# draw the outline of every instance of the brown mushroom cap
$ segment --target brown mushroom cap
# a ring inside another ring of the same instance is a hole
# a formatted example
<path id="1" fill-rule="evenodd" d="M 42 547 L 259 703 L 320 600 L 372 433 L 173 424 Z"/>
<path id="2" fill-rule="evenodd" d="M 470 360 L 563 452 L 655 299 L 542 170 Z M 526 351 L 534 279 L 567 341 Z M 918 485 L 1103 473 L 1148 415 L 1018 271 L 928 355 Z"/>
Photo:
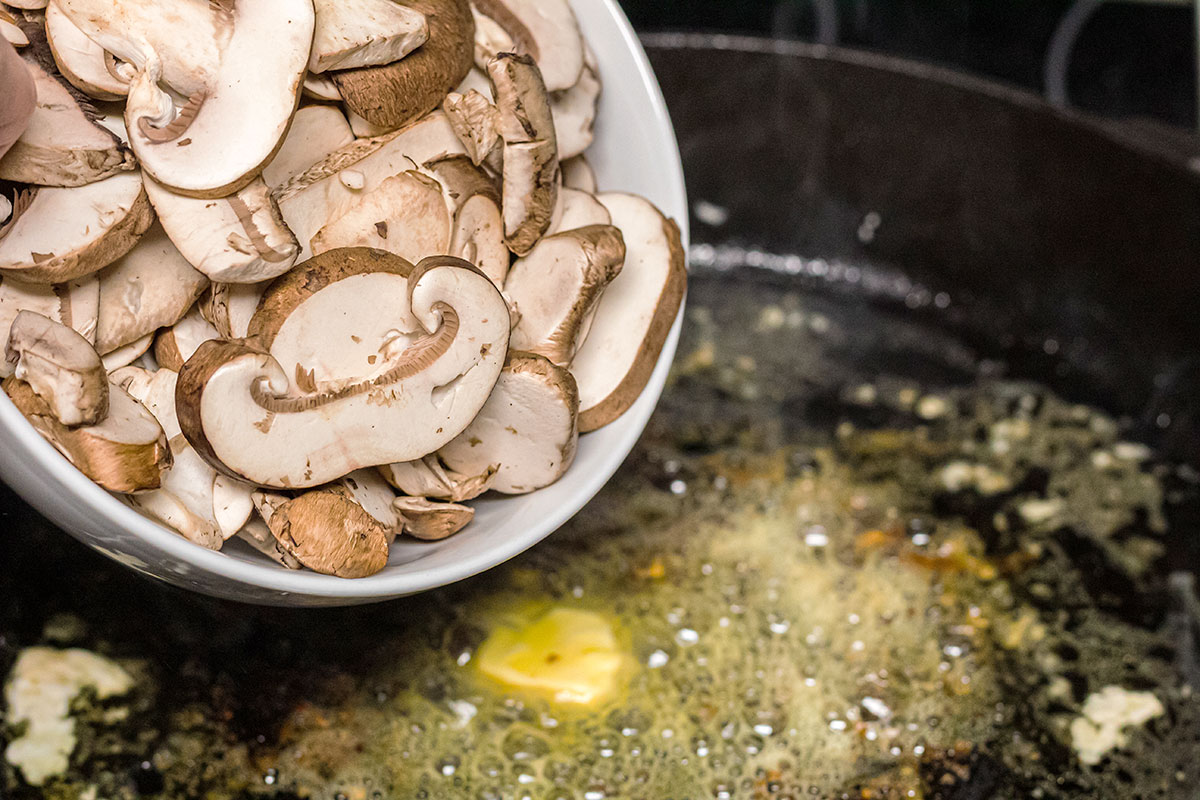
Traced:
<path id="1" fill-rule="evenodd" d="M 27 382 L 32 390 L 47 403 L 56 419 L 65 426 L 97 425 L 108 414 L 109 402 L 108 379 L 99 356 L 88 341 L 71 328 L 32 311 L 21 311 L 12 324 L 6 354 L 16 378 Z"/>
<path id="2" fill-rule="evenodd" d="M 374 125 L 393 130 L 409 124 L 440 105 L 445 95 L 461 82 L 473 65 L 474 22 L 468 0 L 403 0 L 403 5 L 426 16 L 429 39 L 419 48 L 402 59 L 390 64 L 339 71 L 329 73 L 348 107 Z"/>
<path id="3" fill-rule="evenodd" d="M 388 535 L 382 524 L 351 499 L 341 493 L 317 489 L 289 498 L 279 495 L 256 493 L 255 502 L 266 523 L 283 550 L 307 567 L 321 573 L 347 578 L 367 577 L 380 571 L 386 566 L 388 555 Z"/>

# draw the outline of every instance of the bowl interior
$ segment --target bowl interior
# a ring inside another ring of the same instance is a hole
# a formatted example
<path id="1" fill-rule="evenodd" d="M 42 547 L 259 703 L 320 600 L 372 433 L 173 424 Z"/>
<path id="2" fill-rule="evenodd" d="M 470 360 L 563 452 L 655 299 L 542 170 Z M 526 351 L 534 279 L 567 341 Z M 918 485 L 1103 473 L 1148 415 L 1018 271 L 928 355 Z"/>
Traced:
<path id="1" fill-rule="evenodd" d="M 441 542 L 397 541 L 385 571 L 366 579 L 345 580 L 306 571 L 287 571 L 234 540 L 220 554 L 196 546 L 135 512 L 74 469 L 28 425 L 5 395 L 0 395 L 0 477 L 56 524 L 97 550 L 145 574 L 203 593 L 242 601 L 286 605 L 332 605 L 370 602 L 422 591 L 476 574 L 516 555 L 548 535 L 580 509 L 608 480 L 636 442 L 660 395 L 681 327 L 677 319 L 649 384 L 635 405 L 615 423 L 581 438 L 575 465 L 558 484 L 522 497 L 478 500 L 476 519 L 464 532 Z M 687 206 L 678 148 L 663 99 L 642 48 L 615 0 L 571 0 L 596 57 L 605 88 L 597 117 L 597 140 L 588 153 L 601 189 L 629 191 L 646 196 L 680 224 L 687 245 Z"/>

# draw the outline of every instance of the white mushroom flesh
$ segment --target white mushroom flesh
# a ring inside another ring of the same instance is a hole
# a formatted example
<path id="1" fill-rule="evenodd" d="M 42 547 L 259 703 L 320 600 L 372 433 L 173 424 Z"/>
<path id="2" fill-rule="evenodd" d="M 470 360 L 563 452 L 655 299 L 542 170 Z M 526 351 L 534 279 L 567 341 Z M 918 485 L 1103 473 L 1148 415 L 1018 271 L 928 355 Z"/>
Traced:
<path id="1" fill-rule="evenodd" d="M 91 344 L 95 343 L 99 302 L 99 281 L 92 276 L 71 283 L 52 285 L 25 284 L 15 281 L 0 281 L 0 348 L 6 347 L 11 325 L 20 311 L 26 310 L 35 312 L 72 328 Z M 0 363 L 0 377 L 7 377 L 12 374 L 11 366 Z"/>

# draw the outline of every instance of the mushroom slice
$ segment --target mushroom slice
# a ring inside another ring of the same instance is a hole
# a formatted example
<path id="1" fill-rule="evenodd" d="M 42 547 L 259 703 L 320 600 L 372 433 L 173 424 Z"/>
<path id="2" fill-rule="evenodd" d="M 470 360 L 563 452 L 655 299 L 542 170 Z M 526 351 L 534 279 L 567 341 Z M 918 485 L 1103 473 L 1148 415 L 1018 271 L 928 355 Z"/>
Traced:
<path id="1" fill-rule="evenodd" d="M 250 519 L 236 534 L 237 538 L 241 540 L 254 549 L 288 569 L 297 570 L 303 566 L 298 560 L 285 550 L 271 532 L 268 526 L 260 519 Z"/>
<path id="2" fill-rule="evenodd" d="M 556 233 L 594 225 L 610 225 L 612 221 L 610 212 L 591 193 L 564 187 L 559 192 L 559 206 L 551 232 Z"/>
<path id="3" fill-rule="evenodd" d="M 575 380 L 567 370 L 538 355 L 512 350 L 490 399 L 467 429 L 438 452 L 447 467 L 468 474 L 499 464 L 491 489 L 506 494 L 522 494 L 550 485 L 559 479 L 573 463 L 577 446 L 579 397 Z"/>
<path id="4" fill-rule="evenodd" d="M 568 89 L 551 95 L 551 109 L 554 121 L 559 159 L 567 160 L 583 153 L 595 141 L 594 126 L 601 89 L 601 83 L 597 74 L 590 65 L 586 65 L 577 84 Z"/>
<path id="5" fill-rule="evenodd" d="M 214 467 L 232 476 L 266 487 L 305 488 L 326 483 L 360 468 L 418 458 L 437 449 L 463 430 L 483 405 L 498 376 L 507 347 L 509 317 L 504 299 L 488 278 L 467 262 L 445 256 L 427 259 L 415 267 L 392 254 L 361 248 L 327 251 L 270 285 L 250 326 L 249 342 L 205 342 L 182 368 L 176 400 L 184 434 Z"/>
<path id="6" fill-rule="evenodd" d="M 315 256 L 338 247 L 371 247 L 390 252 L 414 263 L 427 256 L 448 253 L 451 240 L 451 218 L 438 182 L 412 169 L 387 178 L 372 191 L 363 193 L 358 203 L 325 225 L 312 239 L 311 248 Z"/>
<path id="7" fill-rule="evenodd" d="M 228 540 L 247 524 L 254 510 L 252 500 L 253 486 L 216 472 L 212 483 L 213 516 L 224 539 Z"/>
<path id="8" fill-rule="evenodd" d="M 30 41 L 28 37 L 21 28 L 14 17 L 6 10 L 0 6 L 0 38 L 4 39 L 17 48 L 22 48 L 29 45 Z"/>
<path id="9" fill-rule="evenodd" d="M 548 91 L 561 91 L 576 86 L 584 66 L 584 42 L 576 19 L 568 0 L 473 0 L 475 6 L 482 15 L 490 19 L 507 34 L 507 39 L 497 36 L 494 28 L 487 28 L 490 35 L 481 42 L 477 36 L 476 46 L 482 48 L 480 55 L 486 56 L 481 66 L 500 52 L 514 52 L 531 56 L 542 72 Z M 504 50 L 488 52 L 488 41 L 504 46 Z"/>
<path id="10" fill-rule="evenodd" d="M 492 180 L 465 156 L 452 156 L 425 164 L 437 178 L 443 188 L 453 214 L 452 236 L 449 253 L 473 263 L 487 275 L 498 287 L 502 287 L 510 265 L 510 255 L 504 239 L 500 194 Z"/>
<path id="11" fill-rule="evenodd" d="M 65 426 L 96 425 L 107 415 L 109 402 L 108 379 L 99 356 L 89 342 L 69 327 L 31 311 L 21 311 L 12 324 L 6 351 L 6 358 L 15 378 L 26 381 L 34 392 L 45 401 L 56 419 Z"/>
<path id="12" fill-rule="evenodd" d="M 37 188 L 22 214 L 14 220 L 0 242 L 0 274 L 26 282 L 43 284 L 67 282 L 96 272 L 129 252 L 152 223 L 154 216 L 138 173 L 121 173 L 88 185 L 70 188 Z"/>
<path id="13" fill-rule="evenodd" d="M 98 274 L 100 290 L 96 348 L 103 355 L 178 321 L 208 286 L 209 280 L 187 262 L 167 237 L 160 226 L 154 225 L 130 252 Z"/>
<path id="14" fill-rule="evenodd" d="M 78 187 L 135 169 L 134 156 L 118 137 L 97 123 L 96 114 L 83 96 L 57 79 L 50 70 L 26 58 L 25 62 L 34 79 L 37 96 L 36 107 L 25 129 L 9 151 L 0 160 L 0 179 L 17 182 L 57 187 Z"/>
<path id="15" fill-rule="evenodd" d="M 307 74 L 303 83 L 303 93 L 313 99 L 325 102 L 342 102 L 342 95 L 330 76 L 311 73 Z"/>
<path id="16" fill-rule="evenodd" d="M 383 526 L 388 535 L 389 543 L 400 530 L 401 521 L 393 505 L 396 495 L 390 486 L 377 471 L 367 469 L 356 471 L 329 485 L 331 491 L 342 493 L 361 507 Z"/>
<path id="17" fill-rule="evenodd" d="M 192 542 L 216 550 L 245 523 L 244 517 L 226 533 L 222 531 L 215 513 L 214 490 L 215 472 L 195 451 L 181 434 L 175 408 L 175 395 L 178 378 L 177 373 L 166 369 L 150 371 L 135 367 L 126 367 L 113 372 L 111 377 L 152 413 L 163 428 L 173 457 L 173 465 L 162 474 L 161 488 L 133 499 L 133 505 L 177 531 Z M 248 505 L 252 488 L 241 483 L 241 491 Z"/>
<path id="18" fill-rule="evenodd" d="M 393 130 L 409 124 L 438 107 L 447 93 L 456 87 L 471 70 L 474 27 L 468 0 L 403 0 L 402 5 L 425 16 L 428 24 L 428 40 L 418 49 L 399 61 L 379 66 L 365 67 L 330 73 L 348 107 L 374 125 Z"/>
<path id="19" fill-rule="evenodd" d="M 8 280 L 0 282 L 0 345 L 6 346 L 11 326 L 20 311 L 32 311 L 72 328 L 92 345 L 96 335 L 99 300 L 99 283 L 93 276 L 72 283 L 52 285 L 25 284 Z M 11 366 L 0 362 L 0 378 L 12 375 Z"/>
<path id="20" fill-rule="evenodd" d="M 154 342 L 154 357 L 161 367 L 178 372 L 199 346 L 203 342 L 221 337 L 215 327 L 201 316 L 199 306 L 194 306 L 177 323 L 159 333 Z"/>
<path id="21" fill-rule="evenodd" d="M 563 186 L 567 188 L 577 189 L 594 195 L 598 191 L 596 176 L 586 156 L 579 155 L 561 162 L 561 166 Z"/>
<path id="22" fill-rule="evenodd" d="M 15 8 L 31 11 L 41 10 L 47 8 L 48 0 L 5 0 L 5 5 Z"/>
<path id="23" fill-rule="evenodd" d="M 311 0 L 259 0 L 255 2 L 174 3 L 154 4 L 160 18 L 179 6 L 202 7 L 210 12 L 214 39 L 203 46 L 216 48 L 215 58 L 207 49 L 192 60 L 193 72 L 178 85 L 164 68 L 163 53 L 180 49 L 175 41 L 156 49 L 135 37 L 145 32 L 123 24 L 122 14 L 109 12 L 109 20 L 95 25 L 124 39 L 120 50 L 107 47 L 120 57 L 132 50 L 138 54 L 138 70 L 130 85 L 125 114 L 131 145 L 143 168 L 160 183 L 180 194 L 210 198 L 225 197 L 247 185 L 269 161 L 280 145 L 299 100 L 313 34 L 314 12 Z M 105 45 L 72 9 L 112 4 L 101 0 L 64 0 L 64 8 L 88 35 Z M 163 80 L 187 99 L 180 105 L 158 85 Z M 187 33 L 189 44 L 205 34 L 202 30 Z"/>
<path id="24" fill-rule="evenodd" d="M 384 126 L 378 126 L 373 124 L 353 111 L 347 106 L 344 105 L 344 112 L 353 133 L 355 137 L 360 139 L 369 138 L 385 135 L 395 129 Z"/>
<path id="25" fill-rule="evenodd" d="M 326 71 L 389 64 L 403 58 L 426 42 L 430 34 L 424 13 L 391 0 L 315 0 L 316 24 L 308 70 L 314 73 L 322 73 Z"/>
<path id="26" fill-rule="evenodd" d="M 126 493 L 155 489 L 161 485 L 161 472 L 172 464 L 172 459 L 162 428 L 149 411 L 118 386 L 109 383 L 109 410 L 103 421 L 95 425 L 70 428 L 59 422 L 48 405 L 23 381 L 8 377 L 1 385 L 15 405 L 39 433 L 52 444 L 77 468 L 106 490 Z"/>
<path id="27" fill-rule="evenodd" d="M 610 210 L 614 224 L 623 232 L 627 249 L 626 266 L 605 291 L 588 334 L 570 366 L 580 389 L 580 428 L 583 433 L 604 426 L 624 413 L 637 399 L 649 379 L 683 299 L 688 278 L 678 226 L 642 197 L 619 193 L 605 193 L 597 198 Z"/>
<path id="28" fill-rule="evenodd" d="M 250 322 L 266 287 L 266 284 L 235 284 L 213 283 L 206 297 L 202 298 L 198 306 L 201 316 L 213 326 L 222 338 L 232 338 L 239 339 L 247 336 Z"/>
<path id="29" fill-rule="evenodd" d="M 167 235 L 190 264 L 213 281 L 232 283 L 254 283 L 272 279 L 285 272 L 295 263 L 301 247 L 283 221 L 270 189 L 261 178 L 256 178 L 238 192 L 222 198 L 204 200 L 175 193 L 147 176 L 145 183 L 147 193 Z"/>
<path id="30" fill-rule="evenodd" d="M 505 284 L 505 292 L 520 312 L 520 320 L 512 331 L 512 348 L 542 355 L 564 368 L 571 363 L 604 290 L 622 270 L 625 257 L 625 248 L 620 230 L 612 226 L 591 226 L 545 237 L 527 257 L 515 261 Z"/>
<path id="31" fill-rule="evenodd" d="M 254 502 L 272 534 L 285 552 L 307 567 L 317 572 L 347 578 L 367 577 L 380 571 L 386 566 L 388 555 L 388 534 L 383 525 L 350 498 L 339 492 L 317 489 L 293 497 L 261 492 L 254 493 Z"/>
<path id="32" fill-rule="evenodd" d="M 153 344 L 155 334 L 151 332 L 141 338 L 120 347 L 102 356 L 102 362 L 106 370 L 110 372 L 128 366 L 137 360 L 149 350 Z"/>
<path id="33" fill-rule="evenodd" d="M 501 54 L 488 63 L 488 72 L 494 84 L 497 101 L 497 124 L 503 140 L 503 212 L 506 240 L 511 251 L 520 256 L 526 255 L 549 228 L 557 199 L 559 173 L 554 125 L 546 90 L 537 68 L 528 56 Z"/>
<path id="34" fill-rule="evenodd" d="M 91 39 L 66 16 L 56 3 L 51 2 L 46 8 L 45 23 L 46 38 L 60 73 L 72 85 L 94 99 L 105 101 L 120 100 L 128 94 L 128 81 L 121 78 L 114 68 L 115 61 L 102 47 Z"/>
<path id="35" fill-rule="evenodd" d="M 462 502 L 476 498 L 491 488 L 498 468 L 498 464 L 490 464 L 477 474 L 467 475 L 446 469 L 437 454 L 431 454 L 419 460 L 392 464 L 380 468 L 380 472 L 386 481 L 406 495 L 455 502 Z"/>
<path id="36" fill-rule="evenodd" d="M 276 188 L 339 149 L 354 142 L 355 135 L 345 116 L 337 107 L 326 105 L 312 105 L 301 107 L 294 116 L 291 127 L 278 152 L 264 170 L 262 176 L 268 186 Z"/>
<path id="37" fill-rule="evenodd" d="M 393 505 L 402 521 L 404 533 L 421 540 L 434 541 L 444 539 L 463 529 L 474 517 L 474 508 L 454 503 L 438 502 L 418 497 L 399 497 L 394 501 Z"/>
<path id="38" fill-rule="evenodd" d="M 464 152 L 445 115 L 435 111 L 413 125 L 382 137 L 357 141 L 335 152 L 279 187 L 276 193 L 284 219 L 302 245 L 301 260 L 309 256 L 308 246 L 315 234 L 331 220 L 338 218 L 360 202 L 361 196 L 372 191 L 388 178 L 427 162 Z"/>
<path id="39" fill-rule="evenodd" d="M 478 166 L 486 161 L 501 148 L 503 143 L 498 130 L 497 110 L 494 104 L 479 91 L 472 89 L 463 94 L 453 92 L 448 94 L 443 104 L 443 109 L 472 162 Z"/>

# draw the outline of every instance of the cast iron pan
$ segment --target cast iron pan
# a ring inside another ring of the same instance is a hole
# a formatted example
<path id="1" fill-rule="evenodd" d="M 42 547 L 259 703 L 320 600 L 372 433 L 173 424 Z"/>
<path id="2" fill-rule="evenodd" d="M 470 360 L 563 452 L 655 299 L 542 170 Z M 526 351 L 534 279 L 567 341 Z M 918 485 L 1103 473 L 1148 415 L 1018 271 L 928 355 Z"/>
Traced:
<path id="1" fill-rule="evenodd" d="M 821 403 L 837 386 L 885 372 L 935 386 L 971 381 L 983 361 L 1001 365 L 1005 376 L 1041 381 L 1069 399 L 1094 404 L 1128 420 L 1127 432 L 1173 460 L 1196 464 L 1200 437 L 1200 322 L 1194 308 L 1200 293 L 1200 183 L 1186 136 L 1102 123 L 1050 107 L 1029 95 L 938 69 L 874 56 L 761 40 L 665 35 L 648 38 L 649 51 L 675 119 L 693 205 L 692 308 L 750 308 L 785 291 L 800 292 L 843 322 L 859 322 L 860 335 L 824 353 L 763 352 L 764 371 L 798 387 L 776 405 L 709 401 L 683 390 L 667 391 L 651 431 L 709 415 L 782 420 L 835 424 L 842 410 Z M 0 675 L 20 647 L 40 641 L 42 627 L 54 612 L 70 611 L 119 651 L 157 663 L 164 696 L 197 691 L 197 683 L 171 678 L 198 670 L 224 688 L 242 714 L 268 721 L 295 700 L 283 690 L 264 692 L 251 675 L 296 673 L 300 685 L 319 669 L 358 676 L 379 630 L 410 623 L 423 603 L 440 604 L 436 594 L 376 608 L 307 612 L 240 608 L 139 580 L 54 531 L 10 492 L 0 490 Z M 1186 504 L 1173 508 L 1161 580 L 1121 611 L 1140 626 L 1178 630 L 1178 671 L 1200 679 L 1195 606 L 1187 580 L 1200 564 L 1200 512 Z M 993 796 L 994 775 L 953 796 Z M 647 458 L 643 448 L 625 469 L 633 475 Z"/>

